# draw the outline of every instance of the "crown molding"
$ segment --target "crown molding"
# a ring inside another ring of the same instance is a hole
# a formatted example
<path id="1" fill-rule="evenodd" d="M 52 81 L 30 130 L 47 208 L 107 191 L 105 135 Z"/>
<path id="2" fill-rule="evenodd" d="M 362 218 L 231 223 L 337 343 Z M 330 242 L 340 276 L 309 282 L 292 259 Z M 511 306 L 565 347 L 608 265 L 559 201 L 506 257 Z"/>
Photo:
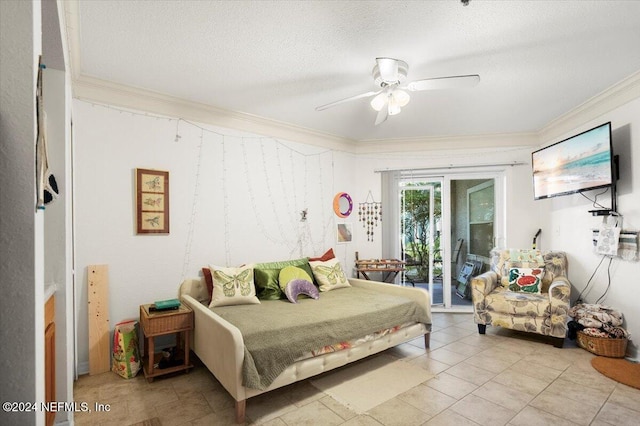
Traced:
<path id="1" fill-rule="evenodd" d="M 442 136 L 411 138 L 370 140 L 365 140 L 358 142 L 357 154 L 372 154 L 425 151 L 482 149 L 491 148 L 535 147 L 539 145 L 538 133 L 505 133 L 503 134 L 469 135 L 451 136 Z"/>
<path id="2" fill-rule="evenodd" d="M 285 140 L 319 146 L 335 150 L 355 153 L 356 144 L 354 140 L 250 114 L 227 110 L 144 89 L 137 88 L 91 77 L 81 76 L 72 81 L 74 98 L 90 102 L 102 103 L 136 110 L 140 110 L 164 116 L 180 118 L 197 122 Z"/>
<path id="3" fill-rule="evenodd" d="M 574 131 L 582 125 L 603 115 L 635 99 L 640 98 L 640 71 L 638 71 L 601 92 L 568 112 L 553 120 L 544 127 L 538 132 L 539 140 L 541 144 L 552 140 Z"/>

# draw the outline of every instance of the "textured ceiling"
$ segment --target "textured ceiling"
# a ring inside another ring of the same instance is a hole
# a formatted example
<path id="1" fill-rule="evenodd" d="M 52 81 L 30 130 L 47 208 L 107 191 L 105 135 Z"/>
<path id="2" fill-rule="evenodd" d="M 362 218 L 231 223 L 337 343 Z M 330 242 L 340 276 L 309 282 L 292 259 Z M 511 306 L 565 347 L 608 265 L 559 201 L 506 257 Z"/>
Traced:
<path id="1" fill-rule="evenodd" d="M 640 1 L 472 1 L 466 8 L 456 0 L 440 1 L 119 1 L 80 0 L 79 5 L 79 71 L 83 75 L 159 92 L 229 110 L 242 112 L 357 140 L 522 132 L 538 131 L 552 120 L 640 69 Z M 375 113 L 365 98 L 320 112 L 314 107 L 375 89 L 370 73 L 378 56 L 397 57 L 409 63 L 408 80 L 465 74 L 479 74 L 482 80 L 476 88 L 411 93 L 411 101 L 399 114 L 374 127 Z"/>

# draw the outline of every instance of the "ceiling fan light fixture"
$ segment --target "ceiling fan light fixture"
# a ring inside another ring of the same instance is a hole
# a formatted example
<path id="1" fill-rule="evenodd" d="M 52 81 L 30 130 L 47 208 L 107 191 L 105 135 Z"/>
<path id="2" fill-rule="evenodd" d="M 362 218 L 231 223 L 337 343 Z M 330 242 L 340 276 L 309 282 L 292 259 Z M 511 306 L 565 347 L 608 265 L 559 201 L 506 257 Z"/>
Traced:
<path id="1" fill-rule="evenodd" d="M 389 95 L 385 92 L 379 94 L 372 99 L 370 103 L 372 107 L 375 111 L 380 111 L 386 105 L 388 98 Z"/>
<path id="2" fill-rule="evenodd" d="M 389 102 L 391 103 L 389 104 L 396 104 L 400 107 L 404 107 L 405 106 L 409 103 L 410 99 L 410 97 L 408 93 L 403 90 L 397 89 L 391 93 Z"/>

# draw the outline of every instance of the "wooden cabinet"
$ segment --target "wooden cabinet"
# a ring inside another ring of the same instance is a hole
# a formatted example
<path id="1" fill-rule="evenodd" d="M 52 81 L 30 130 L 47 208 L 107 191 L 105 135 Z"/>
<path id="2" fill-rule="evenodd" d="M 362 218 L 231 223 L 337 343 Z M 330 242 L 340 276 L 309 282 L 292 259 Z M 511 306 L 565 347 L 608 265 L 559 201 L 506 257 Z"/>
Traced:
<path id="1" fill-rule="evenodd" d="M 56 397 L 55 392 L 56 385 L 55 374 L 55 296 L 51 296 L 45 304 L 45 402 L 54 402 Z M 53 425 L 55 418 L 56 411 L 47 411 L 45 415 L 46 426 Z"/>

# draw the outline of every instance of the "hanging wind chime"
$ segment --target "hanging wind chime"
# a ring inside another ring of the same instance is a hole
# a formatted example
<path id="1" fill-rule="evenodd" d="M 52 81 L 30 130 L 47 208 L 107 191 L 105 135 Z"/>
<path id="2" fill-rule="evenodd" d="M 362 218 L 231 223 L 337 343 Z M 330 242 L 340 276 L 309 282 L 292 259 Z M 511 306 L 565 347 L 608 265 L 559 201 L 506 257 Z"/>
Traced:
<path id="1" fill-rule="evenodd" d="M 363 228 L 366 228 L 367 241 L 373 242 L 374 228 L 378 226 L 378 224 L 381 220 L 382 211 L 381 202 L 377 202 L 376 203 L 370 190 L 364 203 L 359 203 L 359 207 L 358 211 L 359 221 L 363 223 Z"/>

